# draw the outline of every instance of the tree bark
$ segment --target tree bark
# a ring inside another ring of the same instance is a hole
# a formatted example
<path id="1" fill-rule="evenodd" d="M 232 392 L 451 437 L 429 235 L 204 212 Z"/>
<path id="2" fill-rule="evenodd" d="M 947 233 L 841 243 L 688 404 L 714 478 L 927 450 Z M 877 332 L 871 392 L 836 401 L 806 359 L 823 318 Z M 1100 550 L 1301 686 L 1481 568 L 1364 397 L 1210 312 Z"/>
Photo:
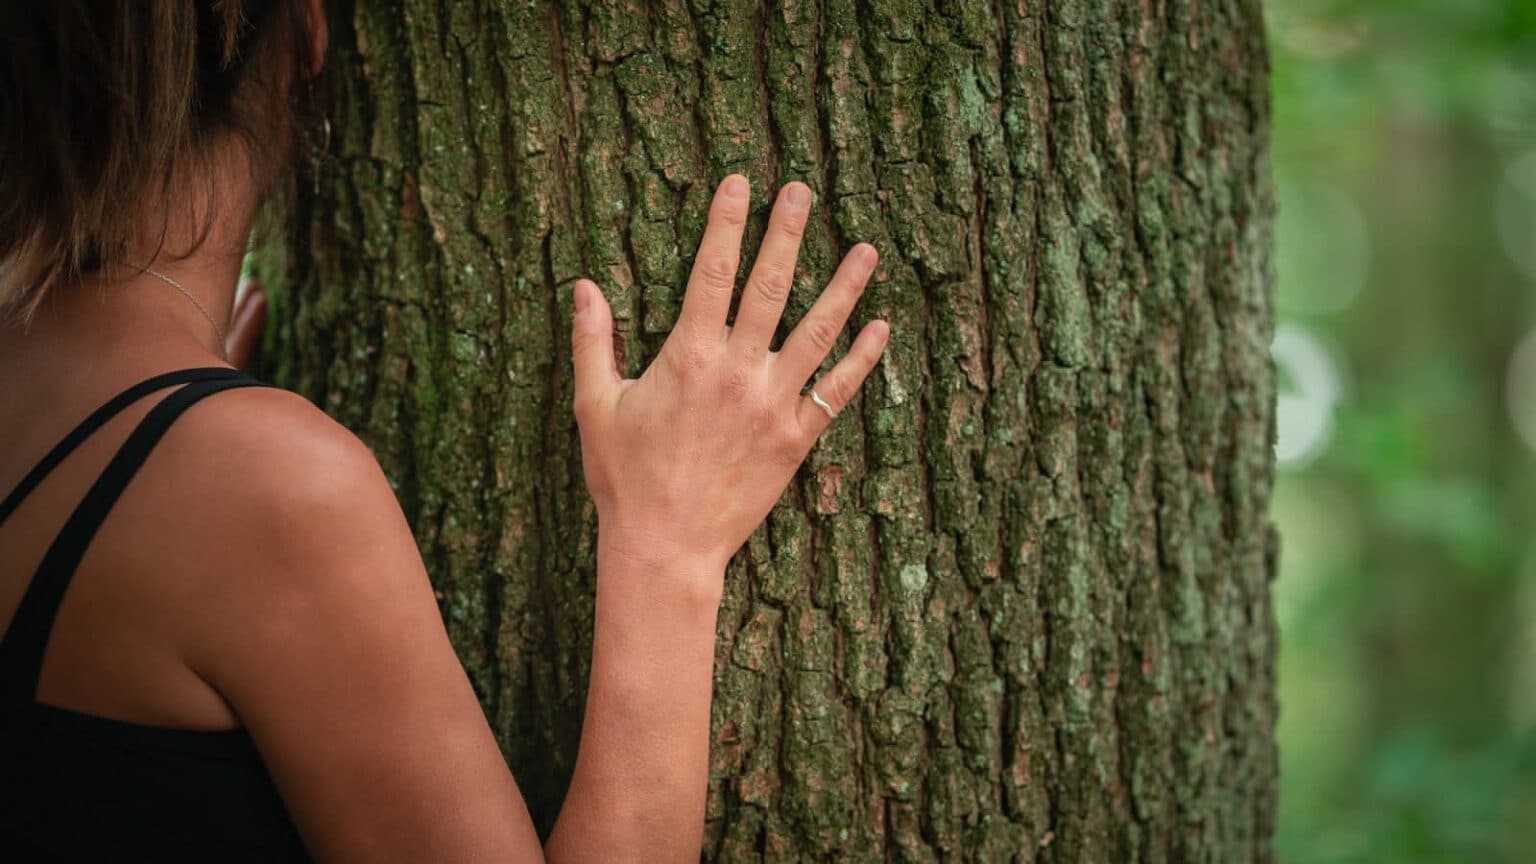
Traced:
<path id="1" fill-rule="evenodd" d="M 313 191 L 304 184 L 275 302 L 275 377 L 318 402 L 376 449 L 414 526 L 452 636 L 541 830 L 552 824 L 575 756 L 591 639 L 595 529 L 570 408 L 570 284 L 593 275 L 614 306 L 625 370 L 637 376 L 671 330 L 714 184 L 728 171 L 746 172 L 754 188 L 744 274 L 779 182 L 801 178 L 817 192 L 786 323 L 798 321 L 847 246 L 868 239 L 884 258 L 842 342 L 873 316 L 893 325 L 887 356 L 730 568 L 719 622 L 706 857 L 721 861 L 1270 861 L 1276 802 L 1275 635 L 1269 590 L 1277 544 L 1266 513 L 1274 468 L 1267 63 L 1258 0 L 869 0 L 569 0 L 347 0 L 331 4 L 333 144 Z"/>

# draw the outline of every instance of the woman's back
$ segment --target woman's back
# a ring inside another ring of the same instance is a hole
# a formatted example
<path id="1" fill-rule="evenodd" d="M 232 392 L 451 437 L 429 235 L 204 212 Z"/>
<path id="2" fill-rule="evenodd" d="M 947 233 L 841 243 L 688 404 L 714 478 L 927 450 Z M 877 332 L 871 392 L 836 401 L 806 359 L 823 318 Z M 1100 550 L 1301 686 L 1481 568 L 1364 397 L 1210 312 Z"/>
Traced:
<path id="1" fill-rule="evenodd" d="M 218 496 L 213 477 L 188 483 L 189 476 L 206 468 L 210 447 L 198 428 L 239 407 L 239 393 L 231 392 L 197 405 L 175 420 L 106 514 L 81 558 L 49 648 L 38 696 L 45 702 L 118 719 L 176 727 L 214 729 L 235 727 L 234 715 L 216 692 L 187 668 L 184 647 L 188 570 L 180 561 L 203 555 L 223 538 L 194 523 Z M 121 357 L 47 349 L 50 322 L 43 322 L 25 343 L 0 339 L 0 403 L 27 407 L 0 415 L 0 496 L 10 496 L 81 421 L 136 384 L 181 366 L 204 366 L 207 360 L 149 357 L 147 363 L 126 363 L 108 373 L 91 374 Z M 11 619 L 48 550 L 131 433 L 174 388 L 170 383 L 125 404 L 87 435 L 29 490 L 0 523 L 0 628 Z M 164 560 L 165 550 L 181 550 L 175 561 Z"/>
<path id="2" fill-rule="evenodd" d="M 5 447 L 0 476 L 11 481 L 0 503 L 0 588 L 4 601 L 0 642 L 0 751 L 7 769 L 0 777 L 0 847 L 27 860 L 137 860 L 304 861 L 309 859 L 253 741 L 243 729 L 218 722 L 222 701 L 204 685 L 177 684 L 196 675 L 174 658 L 175 647 L 163 638 L 174 630 L 151 626 L 178 556 L 174 537 L 154 536 L 164 566 L 136 574 L 128 547 L 145 545 L 127 507 L 117 520 L 119 542 L 92 543 L 98 533 L 112 522 L 119 501 L 184 411 L 212 396 L 258 383 L 227 368 L 211 367 L 158 375 L 118 394 L 79 423 L 24 474 L 13 464 L 36 447 Z M 38 429 L 56 425 L 46 409 L 0 421 L 0 440 L 35 439 Z M 106 449 L 114 450 L 73 507 L 58 507 L 79 479 Z M 127 436 L 107 436 L 127 424 L 134 421 Z M 58 626 L 66 608 L 76 620 Z M 152 515 L 154 502 L 139 501 Z"/>
<path id="3" fill-rule="evenodd" d="M 296 837 L 320 860 L 468 861 L 485 849 L 539 849 L 525 808 L 448 640 L 417 550 L 388 482 L 365 445 L 301 397 L 264 386 L 205 393 L 168 426 L 85 546 L 70 538 L 62 546 L 83 553 L 49 628 L 31 705 L 23 685 L 5 708 L 0 779 L 0 852 L 29 848 L 28 860 L 306 860 Z M 137 327 L 114 333 L 114 315 L 156 295 L 125 289 L 99 298 L 84 291 L 59 298 L 26 329 L 0 326 L 0 405 L 25 405 L 28 411 L 0 411 L 0 496 L 7 496 L 82 419 L 145 376 L 211 362 L 192 339 L 155 334 L 156 318 L 141 316 Z M 137 427 L 172 399 L 206 385 L 186 384 L 144 395 L 81 441 L 0 524 L 0 626 L 9 629 L 50 546 Z"/>

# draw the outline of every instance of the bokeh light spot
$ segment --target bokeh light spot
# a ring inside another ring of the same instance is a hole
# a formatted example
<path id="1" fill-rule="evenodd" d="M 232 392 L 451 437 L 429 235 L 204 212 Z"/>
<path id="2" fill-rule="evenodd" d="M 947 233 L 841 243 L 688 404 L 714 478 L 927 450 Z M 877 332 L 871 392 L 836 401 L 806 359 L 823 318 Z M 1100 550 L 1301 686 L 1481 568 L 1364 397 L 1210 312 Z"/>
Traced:
<path id="1" fill-rule="evenodd" d="M 1278 264 L 1278 300 L 1281 310 L 1304 313 L 1334 313 L 1347 308 L 1359 295 L 1368 278 L 1371 254 L 1369 230 L 1362 211 L 1352 198 L 1338 188 L 1320 183 L 1281 182 L 1277 188 L 1279 210 L 1277 226 L 1277 247 L 1281 252 Z"/>
<path id="2" fill-rule="evenodd" d="M 1333 437 L 1334 427 L 1333 412 L 1343 392 L 1338 365 L 1321 342 L 1303 327 L 1292 322 L 1283 322 L 1277 326 L 1271 350 L 1281 381 L 1277 407 L 1276 459 L 1284 468 L 1302 467 L 1323 452 Z"/>

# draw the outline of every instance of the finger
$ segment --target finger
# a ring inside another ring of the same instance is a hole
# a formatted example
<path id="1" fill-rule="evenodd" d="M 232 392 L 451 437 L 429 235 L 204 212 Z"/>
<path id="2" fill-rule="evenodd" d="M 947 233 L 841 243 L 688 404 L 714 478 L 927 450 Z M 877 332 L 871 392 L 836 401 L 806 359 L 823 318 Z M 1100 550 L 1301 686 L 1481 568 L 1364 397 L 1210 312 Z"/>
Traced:
<path id="1" fill-rule="evenodd" d="M 574 377 L 573 409 L 579 419 L 589 408 L 601 403 L 622 379 L 615 360 L 611 308 L 597 285 L 589 279 L 578 279 L 573 286 L 574 313 L 572 334 Z"/>
<path id="2" fill-rule="evenodd" d="M 866 325 L 856 338 L 847 355 L 828 372 L 817 380 L 797 404 L 797 419 L 801 428 L 812 438 L 818 437 L 849 403 L 880 358 L 889 335 L 889 328 L 885 321 L 876 320 Z M 818 404 L 812 392 L 828 407 Z"/>
<path id="3" fill-rule="evenodd" d="M 825 290 L 786 339 L 776 360 L 787 386 L 798 390 L 828 355 L 878 261 L 878 254 L 871 244 L 859 243 L 845 256 Z"/>
<path id="4" fill-rule="evenodd" d="M 745 287 L 730 335 L 732 344 L 760 356 L 767 351 L 791 288 L 794 271 L 810 206 L 811 190 L 802 182 L 791 182 L 781 189 L 770 216 L 766 233 Z"/>
<path id="5" fill-rule="evenodd" d="M 750 190 L 746 177 L 733 173 L 724 179 L 715 192 L 705 230 L 692 268 L 677 327 L 691 338 L 719 338 L 724 326 L 739 264 L 742 231 L 746 222 Z"/>
<path id="6" fill-rule="evenodd" d="M 259 280 L 253 278 L 248 280 L 240 303 L 234 315 L 225 340 L 225 352 L 229 363 L 237 369 L 248 372 L 253 371 L 255 359 L 260 347 L 263 335 L 267 309 L 267 298 Z"/>

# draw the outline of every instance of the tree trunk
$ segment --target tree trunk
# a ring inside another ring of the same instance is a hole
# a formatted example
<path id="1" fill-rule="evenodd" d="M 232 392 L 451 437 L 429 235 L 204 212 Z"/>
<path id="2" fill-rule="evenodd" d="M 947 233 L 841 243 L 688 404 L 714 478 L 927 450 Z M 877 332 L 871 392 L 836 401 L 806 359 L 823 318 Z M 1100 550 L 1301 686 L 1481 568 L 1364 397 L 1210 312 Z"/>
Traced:
<path id="1" fill-rule="evenodd" d="M 884 257 L 847 333 L 877 315 L 893 325 L 888 354 L 729 570 L 718 635 L 706 856 L 717 861 L 1270 861 L 1275 812 L 1275 636 L 1269 590 L 1277 545 L 1266 514 L 1272 478 L 1273 401 L 1267 64 L 1258 0 L 996 0 L 802 0 L 772 4 L 717 0 L 355 0 L 331 4 L 333 143 L 314 191 L 304 185 L 276 303 L 275 377 L 309 396 L 373 445 L 412 520 L 450 631 L 542 831 L 554 820 L 575 756 L 591 642 L 595 530 L 570 409 L 570 284 L 593 275 L 613 302 L 627 374 L 638 375 L 672 328 L 714 183 L 736 169 L 754 181 L 744 274 L 779 182 L 801 178 L 817 193 L 786 321 L 797 322 L 847 246 L 872 240 Z"/>

